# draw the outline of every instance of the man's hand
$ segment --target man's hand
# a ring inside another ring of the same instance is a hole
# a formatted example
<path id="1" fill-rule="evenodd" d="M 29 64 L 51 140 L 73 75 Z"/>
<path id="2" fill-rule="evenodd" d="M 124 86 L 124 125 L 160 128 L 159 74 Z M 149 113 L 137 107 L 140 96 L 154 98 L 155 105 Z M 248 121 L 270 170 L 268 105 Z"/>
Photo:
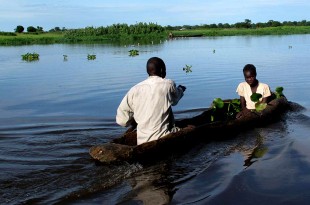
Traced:
<path id="1" fill-rule="evenodd" d="M 181 88 L 183 92 L 186 90 L 186 87 L 181 85 L 179 85 L 178 88 Z"/>

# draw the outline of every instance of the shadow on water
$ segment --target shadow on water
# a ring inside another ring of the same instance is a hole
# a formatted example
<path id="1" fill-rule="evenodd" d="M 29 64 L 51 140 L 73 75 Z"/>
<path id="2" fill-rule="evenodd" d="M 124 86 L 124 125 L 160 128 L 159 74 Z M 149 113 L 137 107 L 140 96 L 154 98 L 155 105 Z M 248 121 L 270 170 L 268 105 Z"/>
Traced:
<path id="1" fill-rule="evenodd" d="M 304 128 L 301 132 L 309 132 L 310 118 L 300 112 L 291 112 L 282 121 L 260 128 L 245 132 L 230 140 L 197 145 L 187 152 L 168 156 L 166 160 L 162 160 L 142 167 L 124 178 L 117 184 L 108 189 L 100 191 L 75 200 L 73 204 L 173 204 L 232 204 L 240 204 L 251 204 L 255 201 L 268 204 L 270 199 L 275 204 L 291 203 L 296 200 L 303 204 L 309 201 L 307 197 L 297 200 L 301 190 L 295 191 L 298 185 L 309 187 L 307 179 L 304 183 L 298 176 L 300 175 L 305 177 L 310 169 L 309 163 L 304 161 L 305 156 L 293 146 L 295 142 L 292 135 L 296 134 L 295 125 L 303 124 Z M 292 164 L 295 168 L 288 169 Z M 289 197 L 283 198 L 283 193 Z M 307 195 L 307 190 L 302 192 Z M 286 184 L 289 178 L 290 183 Z"/>

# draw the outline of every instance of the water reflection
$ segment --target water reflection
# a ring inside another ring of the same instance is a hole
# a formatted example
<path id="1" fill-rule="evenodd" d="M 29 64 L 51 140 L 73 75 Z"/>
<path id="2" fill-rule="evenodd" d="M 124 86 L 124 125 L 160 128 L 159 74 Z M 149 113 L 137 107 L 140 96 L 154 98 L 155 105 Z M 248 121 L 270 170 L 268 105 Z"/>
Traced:
<path id="1" fill-rule="evenodd" d="M 165 176 L 167 173 L 167 164 L 161 164 L 161 166 L 157 166 L 150 169 L 144 170 L 135 174 L 136 175 L 127 180 L 132 188 L 117 204 L 143 204 L 147 205 L 164 204 L 169 204 L 172 198 L 174 192 L 173 189 L 173 185 L 165 180 Z M 153 169 L 156 168 L 156 171 Z"/>

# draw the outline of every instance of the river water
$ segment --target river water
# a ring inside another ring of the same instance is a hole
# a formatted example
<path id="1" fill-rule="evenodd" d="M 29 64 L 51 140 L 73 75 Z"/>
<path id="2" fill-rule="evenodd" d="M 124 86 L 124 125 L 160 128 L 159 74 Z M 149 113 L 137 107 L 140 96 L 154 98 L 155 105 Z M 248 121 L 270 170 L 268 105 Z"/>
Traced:
<path id="1" fill-rule="evenodd" d="M 310 199 L 310 111 L 310 86 L 309 77 L 310 35 L 290 35 L 288 36 L 258 36 L 195 38 L 182 38 L 142 45 L 42 45 L 7 47 L 0 47 L 0 198 L 1 204 L 208 204 L 308 204 Z M 154 56 L 162 57 L 167 67 L 167 77 L 187 87 L 184 97 L 173 109 L 177 119 L 198 115 L 202 108 L 209 107 L 214 98 L 219 97 L 223 99 L 238 97 L 235 91 L 238 83 L 243 81 L 242 69 L 245 64 L 252 63 L 257 67 L 258 79 L 262 82 L 269 84 L 272 90 L 279 86 L 284 87 L 284 93 L 289 100 L 299 104 L 306 109 L 287 113 L 282 121 L 244 132 L 225 141 L 200 144 L 183 153 L 174 154 L 150 164 L 126 163 L 115 165 L 101 165 L 92 161 L 87 151 L 91 146 L 108 142 L 126 130 L 115 123 L 116 109 L 128 89 L 147 77 L 145 69 L 146 60 Z M 32 62 L 23 62 L 20 56 L 28 52 L 40 53 L 40 60 Z M 139 55 L 134 57 L 128 55 L 131 49 L 139 49 Z M 190 64 L 192 72 L 186 74 L 182 68 Z M 87 54 L 96 55 L 96 60 L 87 60 Z"/>

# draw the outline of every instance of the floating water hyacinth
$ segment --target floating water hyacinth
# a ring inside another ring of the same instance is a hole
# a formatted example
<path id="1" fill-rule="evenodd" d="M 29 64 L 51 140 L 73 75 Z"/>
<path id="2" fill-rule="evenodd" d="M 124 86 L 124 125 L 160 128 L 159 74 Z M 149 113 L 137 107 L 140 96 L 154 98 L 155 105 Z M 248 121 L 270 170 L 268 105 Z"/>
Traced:
<path id="1" fill-rule="evenodd" d="M 129 51 L 129 56 L 133 56 L 131 57 L 139 55 L 139 51 L 134 49 L 133 49 Z"/>
<path id="2" fill-rule="evenodd" d="M 23 55 L 20 56 L 22 56 L 22 60 L 29 61 L 35 61 L 39 60 L 39 54 L 38 54 L 34 52 L 35 53 L 27 53 Z"/>
<path id="3" fill-rule="evenodd" d="M 192 72 L 191 68 L 193 67 L 190 65 L 185 65 L 185 67 L 183 67 L 183 72 L 184 70 L 187 74 L 188 73 Z"/>
<path id="4" fill-rule="evenodd" d="M 88 54 L 87 59 L 90 60 L 95 60 L 96 59 L 96 55 L 92 55 Z"/>

